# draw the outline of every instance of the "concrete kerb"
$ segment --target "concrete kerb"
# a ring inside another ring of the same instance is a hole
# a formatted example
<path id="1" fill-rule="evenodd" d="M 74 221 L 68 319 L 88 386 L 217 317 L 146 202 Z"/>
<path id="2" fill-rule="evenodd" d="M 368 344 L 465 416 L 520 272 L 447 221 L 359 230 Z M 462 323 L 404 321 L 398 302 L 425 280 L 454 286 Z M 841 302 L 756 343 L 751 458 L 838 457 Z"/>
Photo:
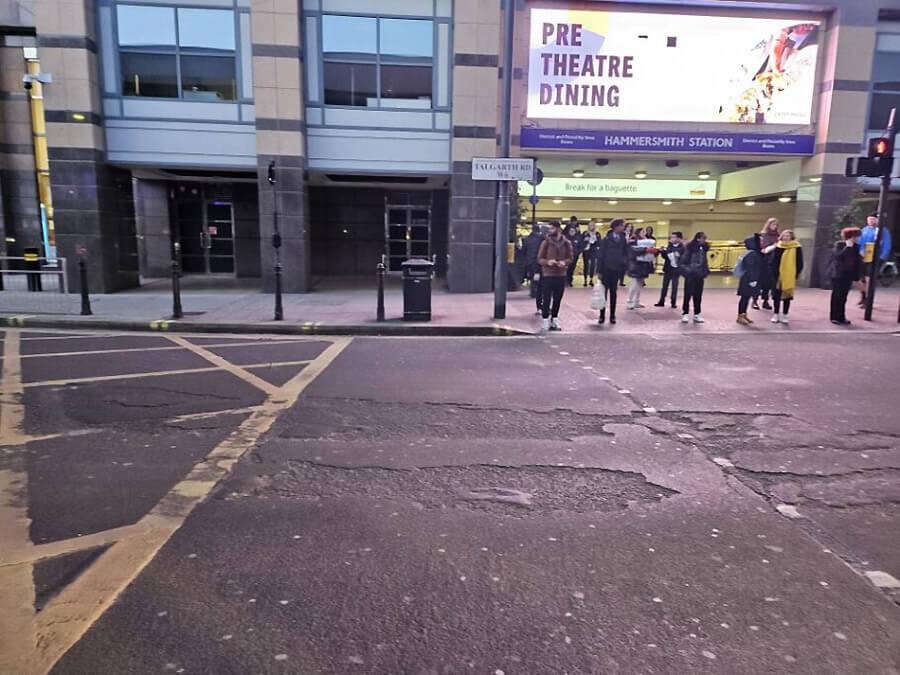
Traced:
<path id="1" fill-rule="evenodd" d="M 162 332 L 294 335 L 346 336 L 455 337 L 502 337 L 531 336 L 535 333 L 500 325 L 475 325 L 405 324 L 401 323 L 337 325 L 310 322 L 301 324 L 199 322 L 170 320 L 141 321 L 135 320 L 82 319 L 14 315 L 0 317 L 0 326 L 14 328 L 82 330 L 99 330 L 133 332 L 157 331 Z"/>

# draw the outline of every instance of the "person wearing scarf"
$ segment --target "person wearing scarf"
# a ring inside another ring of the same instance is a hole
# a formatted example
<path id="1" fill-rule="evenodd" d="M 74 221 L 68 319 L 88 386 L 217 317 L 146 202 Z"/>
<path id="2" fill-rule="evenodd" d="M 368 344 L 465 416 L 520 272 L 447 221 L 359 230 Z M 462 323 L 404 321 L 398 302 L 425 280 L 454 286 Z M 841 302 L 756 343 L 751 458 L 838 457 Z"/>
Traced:
<path id="1" fill-rule="evenodd" d="M 791 303 L 794 297 L 798 277 L 803 272 L 803 258 L 801 245 L 796 239 L 792 230 L 784 230 L 780 235 L 779 241 L 765 250 L 766 254 L 770 256 L 771 276 L 773 281 L 772 292 L 772 298 L 774 305 L 774 312 L 771 323 L 789 324 L 788 315 Z"/>

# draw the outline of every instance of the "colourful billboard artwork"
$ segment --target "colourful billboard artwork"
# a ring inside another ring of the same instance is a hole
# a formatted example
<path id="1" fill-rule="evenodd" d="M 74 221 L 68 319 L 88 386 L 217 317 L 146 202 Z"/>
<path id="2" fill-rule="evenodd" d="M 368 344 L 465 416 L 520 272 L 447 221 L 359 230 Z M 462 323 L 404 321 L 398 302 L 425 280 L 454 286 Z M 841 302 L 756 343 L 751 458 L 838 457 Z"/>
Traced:
<path id="1" fill-rule="evenodd" d="M 617 152 L 664 153 L 758 154 L 806 156 L 814 154 L 815 139 L 813 135 L 739 133 L 673 132 L 666 131 L 658 132 L 609 130 L 547 129 L 530 127 L 522 127 L 520 135 L 521 148 L 588 150 L 597 150 Z"/>
<path id="2" fill-rule="evenodd" d="M 818 52 L 819 22 L 811 19 L 784 19 L 566 10 L 568 9 L 531 9 L 528 87 L 528 116 L 537 119 L 578 119 L 766 124 L 808 124 L 810 120 Z"/>

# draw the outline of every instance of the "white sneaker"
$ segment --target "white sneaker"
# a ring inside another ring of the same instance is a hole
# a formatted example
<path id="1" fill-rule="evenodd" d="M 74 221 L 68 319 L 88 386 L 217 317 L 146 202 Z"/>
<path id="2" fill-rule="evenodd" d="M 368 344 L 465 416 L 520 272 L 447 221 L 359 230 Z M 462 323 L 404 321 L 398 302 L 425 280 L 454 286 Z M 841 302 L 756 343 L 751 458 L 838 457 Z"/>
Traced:
<path id="1" fill-rule="evenodd" d="M 681 323 L 685 324 L 689 323 L 690 319 L 690 318 L 689 314 L 683 314 L 681 318 Z"/>
<path id="2" fill-rule="evenodd" d="M 693 319 L 694 323 L 701 324 L 705 323 L 705 321 L 702 316 L 702 315 L 698 314 L 693 317 Z"/>
<path id="3" fill-rule="evenodd" d="M 789 319 L 787 315 L 781 315 L 780 322 L 781 323 L 786 325 L 789 324 Z"/>
<path id="4" fill-rule="evenodd" d="M 561 331 L 561 325 L 559 319 L 555 317 L 551 319 L 550 329 L 556 331 Z"/>
<path id="5" fill-rule="evenodd" d="M 777 313 L 773 315 L 771 319 L 771 323 L 776 324 L 781 322 L 781 315 Z"/>
<path id="6" fill-rule="evenodd" d="M 636 306 L 630 303 L 627 303 L 626 308 L 629 310 L 634 310 Z"/>
<path id="7" fill-rule="evenodd" d="M 551 322 L 549 318 L 547 319 L 543 319 L 542 322 L 542 332 L 546 333 L 550 330 Z"/>

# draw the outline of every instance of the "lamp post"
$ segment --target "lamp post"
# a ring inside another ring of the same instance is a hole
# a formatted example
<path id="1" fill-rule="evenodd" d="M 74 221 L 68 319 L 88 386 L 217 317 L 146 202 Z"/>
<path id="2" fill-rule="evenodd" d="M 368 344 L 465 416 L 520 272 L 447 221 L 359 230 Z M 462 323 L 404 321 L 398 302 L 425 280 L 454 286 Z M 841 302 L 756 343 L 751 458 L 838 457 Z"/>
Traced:
<path id="1" fill-rule="evenodd" d="M 497 201 L 495 227 L 494 311 L 494 319 L 504 319 L 506 315 L 507 275 L 507 245 L 509 238 L 510 214 L 509 189 L 505 181 L 497 181 Z M 515 24 L 515 0 L 505 0 L 504 27 L 504 39 L 501 122 L 500 127 L 500 156 L 505 158 L 509 156 L 511 143 L 510 130 L 514 24 Z"/>
<path id="2" fill-rule="evenodd" d="M 273 208 L 273 226 L 272 245 L 274 249 L 275 257 L 274 271 L 275 279 L 275 303 L 274 320 L 279 321 L 283 320 L 282 278 L 282 266 L 281 262 L 280 249 L 282 245 L 282 240 L 278 224 L 277 192 L 275 188 L 276 182 L 275 161 L 271 160 L 268 166 L 267 177 L 268 183 L 272 186 Z"/>

